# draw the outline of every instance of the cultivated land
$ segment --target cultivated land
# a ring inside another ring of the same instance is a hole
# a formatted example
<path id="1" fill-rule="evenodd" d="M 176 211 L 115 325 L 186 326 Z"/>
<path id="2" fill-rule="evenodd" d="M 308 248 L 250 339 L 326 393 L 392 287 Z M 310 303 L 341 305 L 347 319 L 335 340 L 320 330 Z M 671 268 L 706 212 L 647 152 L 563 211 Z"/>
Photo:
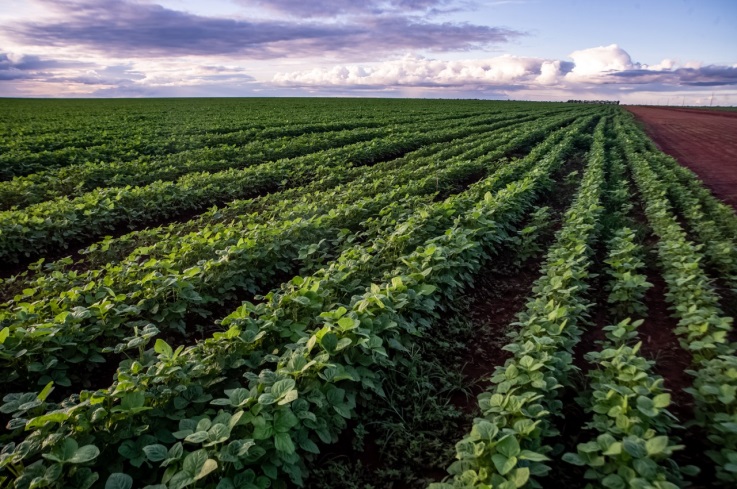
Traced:
<path id="1" fill-rule="evenodd" d="M 661 149 L 695 172 L 713 192 L 717 196 L 737 209 L 737 112 L 726 111 L 651 107 L 627 107 L 634 114 L 644 123 L 646 131 Z"/>
<path id="2" fill-rule="evenodd" d="M 578 104 L 463 101 L 297 99 L 96 100 L 92 101 L 0 100 L 0 387 L 0 487 L 31 488 L 313 488 L 428 487 L 432 488 L 601 487 L 621 488 L 732 487 L 737 483 L 737 367 L 732 320 L 737 302 L 737 216 L 687 169 L 655 146 L 630 113 L 620 107 Z M 653 134 L 683 117 L 716 117 L 695 112 L 647 122 L 660 113 L 635 108 Z M 688 165 L 688 129 L 701 128 L 702 119 L 657 142 L 672 141 Z"/>

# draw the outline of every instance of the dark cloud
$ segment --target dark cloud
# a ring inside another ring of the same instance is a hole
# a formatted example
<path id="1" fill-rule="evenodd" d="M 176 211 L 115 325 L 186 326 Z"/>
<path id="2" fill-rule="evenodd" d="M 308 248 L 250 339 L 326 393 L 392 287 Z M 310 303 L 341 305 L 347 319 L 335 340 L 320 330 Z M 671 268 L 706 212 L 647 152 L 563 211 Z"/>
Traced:
<path id="1" fill-rule="evenodd" d="M 381 53 L 410 49 L 437 51 L 458 51 L 474 49 L 508 41 L 523 34 L 512 30 L 462 23 L 434 23 L 403 15 L 373 16 L 358 17 L 339 22 L 310 22 L 233 19 L 201 16 L 152 4 L 132 3 L 128 1 L 56 0 L 41 0 L 52 9 L 64 13 L 58 20 L 19 23 L 4 26 L 5 31 L 17 41 L 38 46 L 84 46 L 105 54 L 129 58 L 185 56 L 190 55 L 242 55 L 257 59 L 297 56 L 345 55 L 371 57 Z M 443 4 L 444 2 L 425 0 L 393 2 L 407 4 L 412 8 Z M 281 0 L 282 5 L 303 3 L 305 8 L 320 11 L 322 2 L 292 2 Z M 338 10 L 342 4 L 347 10 L 354 2 L 336 1 Z"/>
<path id="2" fill-rule="evenodd" d="M 62 69 L 81 69 L 92 66 L 91 64 L 77 61 L 63 61 L 50 59 L 46 59 L 33 55 L 16 55 L 0 52 L 0 81 L 15 80 L 44 80 L 54 76 L 52 71 Z"/>
<path id="3" fill-rule="evenodd" d="M 16 56 L 5 53 L 0 53 L 0 81 L 15 80 L 34 79 L 38 78 L 44 74 L 41 70 L 53 66 L 55 63 L 42 60 L 34 56 Z"/>
<path id="4" fill-rule="evenodd" d="M 374 14 L 383 12 L 379 7 L 380 2 L 372 1 L 341 0 L 321 1 L 289 0 L 240 0 L 238 3 L 249 6 L 259 7 L 269 11 L 288 16 L 307 18 L 318 18 L 333 17 L 341 15 Z"/>
<path id="5" fill-rule="evenodd" d="M 658 84 L 674 86 L 716 86 L 737 85 L 737 67 L 710 65 L 698 68 L 679 68 L 672 70 L 662 70 L 636 69 L 617 72 L 611 74 L 614 83 L 620 83 L 624 82 L 634 84 Z"/>
<path id="6" fill-rule="evenodd" d="M 239 0 L 239 4 L 257 7 L 288 16 L 307 18 L 324 18 L 349 15 L 416 14 L 421 13 L 428 14 L 460 10 L 456 7 L 450 7 L 451 0 L 340 0 L 318 1 L 292 0 Z"/>
<path id="7" fill-rule="evenodd" d="M 133 70 L 129 64 L 122 65 L 102 66 L 92 63 L 69 60 L 60 60 L 48 59 L 33 55 L 24 55 L 5 53 L 0 53 L 0 81 L 19 80 L 32 80 L 53 83 L 72 83 L 90 85 L 119 85 L 132 83 L 136 80 L 145 79 L 145 74 Z M 76 73 L 70 77 L 69 73 Z"/>

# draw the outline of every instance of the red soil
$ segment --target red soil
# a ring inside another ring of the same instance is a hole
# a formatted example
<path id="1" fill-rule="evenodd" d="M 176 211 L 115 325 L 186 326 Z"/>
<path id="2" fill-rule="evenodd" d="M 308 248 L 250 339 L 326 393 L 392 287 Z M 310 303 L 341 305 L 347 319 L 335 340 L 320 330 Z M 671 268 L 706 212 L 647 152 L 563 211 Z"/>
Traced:
<path id="1" fill-rule="evenodd" d="M 737 112 L 714 111 L 693 109 L 630 106 L 626 108 L 631 112 L 644 124 L 646 132 L 655 142 L 661 150 L 677 159 L 680 163 L 694 171 L 705 184 L 716 196 L 737 209 Z"/>

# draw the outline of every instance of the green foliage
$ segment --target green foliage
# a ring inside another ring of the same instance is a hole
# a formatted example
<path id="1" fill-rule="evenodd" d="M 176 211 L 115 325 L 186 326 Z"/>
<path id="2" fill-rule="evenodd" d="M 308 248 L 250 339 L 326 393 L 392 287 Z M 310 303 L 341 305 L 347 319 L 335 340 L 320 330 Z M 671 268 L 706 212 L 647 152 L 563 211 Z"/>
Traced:
<path id="1" fill-rule="evenodd" d="M 475 420 L 471 432 L 456 445 L 457 459 L 449 468 L 453 483 L 430 485 L 433 489 L 483 487 L 517 488 L 526 485 L 537 487 L 535 479 L 548 473 L 550 467 L 545 463 L 552 449 L 547 443 L 557 432 L 550 416 L 560 413 L 562 406 L 555 393 L 567 380 L 567 374 L 572 368 L 569 350 L 580 336 L 580 325 L 586 321 L 590 305 L 585 297 L 591 265 L 591 246 L 596 240 L 597 221 L 601 211 L 600 201 L 603 182 L 605 118 L 597 125 L 587 168 L 574 203 L 566 213 L 555 243 L 548 253 L 542 275 L 533 288 L 533 295 L 519 319 L 512 342 L 503 348 L 514 356 L 494 372 L 491 389 L 479 396 L 479 404 L 483 417 Z"/>
<path id="2" fill-rule="evenodd" d="M 315 108 L 311 114 L 277 102 L 274 114 L 220 106 L 177 119 L 157 100 L 146 110 L 128 100 L 119 117 L 99 118 L 92 127 L 79 106 L 62 107 L 69 119 L 7 112 L 0 132 L 0 259 L 11 263 L 58 253 L 72 245 L 87 245 L 78 259 L 38 260 L 25 272 L 0 282 L 0 361 L 5 429 L 0 435 L 0 484 L 18 487 L 278 488 L 303 484 L 308 465 L 361 414 L 361 405 L 392 396 L 385 373 L 405 358 L 414 338 L 434 335 L 438 319 L 452 311 L 483 263 L 512 246 L 520 259 L 542 252 L 552 220 L 542 194 L 556 188 L 551 176 L 590 146 L 586 169 L 559 180 L 564 185 L 582 181 L 506 350 L 513 356 L 493 373 L 491 388 L 479 397 L 480 416 L 457 446 L 452 479 L 435 487 L 538 487 L 552 464 L 564 464 L 551 445 L 563 408 L 559 393 L 573 371 L 571 353 L 589 317 L 595 273 L 605 278 L 613 324 L 605 328 L 607 340 L 586 358 L 593 362 L 583 442 L 562 460 L 585 467 L 590 486 L 673 488 L 698 469 L 676 466 L 671 455 L 680 448 L 669 394 L 640 353 L 637 331 L 647 288 L 628 178 L 631 174 L 657 244 L 657 255 L 682 344 L 693 356 L 695 420 L 706 431 L 717 476 L 726 487 L 737 480 L 737 373 L 730 318 L 724 315 L 713 279 L 734 282 L 737 217 L 673 160 L 661 154 L 619 109 L 546 105 L 373 101 L 360 111 L 345 101 L 290 102 Z M 602 243 L 609 248 L 602 272 L 594 269 L 594 251 Z M 193 213 L 191 221 L 142 229 Z"/>
<path id="3" fill-rule="evenodd" d="M 608 302 L 615 318 L 622 319 L 629 317 L 643 317 L 646 313 L 646 308 L 643 302 L 644 297 L 648 289 L 652 286 L 641 272 L 645 266 L 641 256 L 641 248 L 635 241 L 636 237 L 634 231 L 625 227 L 615 232 L 614 236 L 609 243 L 609 253 L 605 262 L 608 266 L 607 273 L 610 277 Z"/>
<path id="4" fill-rule="evenodd" d="M 516 252 L 515 265 L 519 267 L 529 259 L 537 255 L 543 251 L 543 239 L 549 233 L 554 223 L 552 216 L 551 209 L 546 206 L 537 208 L 531 216 L 528 225 L 522 229 L 518 231 L 512 242 Z"/>
<path id="5" fill-rule="evenodd" d="M 703 246 L 690 241 L 674 214 L 667 196 L 674 196 L 675 201 L 694 206 L 693 210 L 683 209 L 696 229 L 696 234 L 707 236 L 694 219 L 706 217 L 701 212 L 701 207 L 685 193 L 683 199 L 675 195 L 697 187 L 695 182 L 681 186 L 687 175 L 681 171 L 679 180 L 667 178 L 663 181 L 655 170 L 663 159 L 648 143 L 644 135 L 633 125 L 620 122 L 618 127 L 625 136 L 621 140 L 621 145 L 644 202 L 646 215 L 655 235 L 659 237 L 658 254 L 667 288 L 666 298 L 679 321 L 676 332 L 680 337 L 682 347 L 692 353 L 693 369 L 689 372 L 695 377 L 693 386 L 689 391 L 695 399 L 696 422 L 705 428 L 713 448 L 709 453 L 716 466 L 717 477 L 725 483 L 737 483 L 737 473 L 732 465 L 737 458 L 737 432 L 730 429 L 737 419 L 737 400 L 731 393 L 737 391 L 737 377 L 734 367 L 735 349 L 727 337 L 732 328 L 732 318 L 724 315 L 720 307 L 720 297 L 703 268 L 704 257 Z M 709 215 L 716 216 L 722 208 L 709 199 L 701 199 Z M 734 219 L 723 213 L 721 233 L 727 233 Z M 705 221 L 705 226 L 716 226 Z M 707 250 L 715 243 L 706 244 Z"/>
<path id="6" fill-rule="evenodd" d="M 282 236 L 286 229 L 316 224 L 290 255 L 309 262 L 331 239 L 319 233 L 338 235 L 333 257 L 313 273 L 295 277 L 254 302 L 244 302 L 216 325 L 209 325 L 206 338 L 187 347 L 171 345 L 177 329 L 168 327 L 166 339 L 156 337 L 167 324 L 167 317 L 106 329 L 103 323 L 77 307 L 58 318 L 64 323 L 54 335 L 88 329 L 99 336 L 104 331 L 123 340 L 101 352 L 131 355 L 117 370 L 115 381 L 109 388 L 82 391 L 56 403 L 46 398 L 30 415 L 20 414 L 14 442 L 5 446 L 0 457 L 0 468 L 22 477 L 71 435 L 101 449 L 105 464 L 95 463 L 89 473 L 62 474 L 50 487 L 83 486 L 74 478 L 81 474 L 124 488 L 131 477 L 137 484 L 185 486 L 282 487 L 287 481 L 300 486 L 305 475 L 304 460 L 319 453 L 321 444 L 334 442 L 356 414 L 357 401 L 384 395 L 380 366 L 391 367 L 407 338 L 430 332 L 435 319 L 449 308 L 480 266 L 502 242 L 506 243 L 556 169 L 560 168 L 592 123 L 591 109 L 543 120 L 533 128 L 495 141 L 499 148 L 489 148 L 469 162 L 459 160 L 430 176 L 390 191 L 378 186 L 361 201 L 357 185 L 344 195 L 357 218 L 362 209 L 380 201 L 386 206 L 368 221 L 366 234 L 325 225 L 348 220 L 329 199 L 309 204 L 326 207 L 314 211 L 315 221 L 302 217 L 265 226 L 244 226 L 235 246 L 247 257 L 272 243 L 265 239 L 245 248 L 256 229 L 260 236 Z M 116 301 L 122 309 L 106 317 L 111 321 L 123 314 L 144 318 L 140 312 L 124 310 L 131 305 L 155 315 L 171 304 L 172 316 L 184 314 L 175 303 L 181 298 L 196 305 L 211 299 L 192 283 L 217 284 L 217 280 L 200 280 L 202 271 L 239 261 L 230 271 L 235 280 L 248 273 L 259 274 L 256 262 L 241 261 L 240 253 L 223 253 L 212 264 L 195 256 L 187 268 L 176 264 L 168 274 L 151 274 L 162 260 L 142 251 L 121 270 L 114 289 L 109 284 L 74 293 L 68 297 L 92 296 L 90 302 Z M 402 196 L 410 188 L 441 192 L 436 174 L 463 191 L 431 203 Z M 539 456 L 529 451 L 517 452 L 505 442 L 498 452 L 507 460 L 496 459 L 505 468 L 517 460 L 533 460 Z M 503 165 L 494 164 L 507 152 L 545 139 L 526 156 Z M 136 295 L 137 291 L 161 280 L 160 295 Z M 526 469 L 510 468 L 507 475 L 524 484 Z M 430 131 L 411 140 L 424 145 L 438 134 Z M 34 307 L 53 309 L 54 293 Z M 201 297 L 175 293 L 179 285 Z M 469 177 L 481 173 L 485 178 L 468 186 Z M 336 172 L 327 162 L 319 171 Z M 272 266 L 280 266 L 284 259 L 276 255 Z M 413 178 L 411 171 L 393 177 Z M 45 292 L 28 290 L 29 297 Z M 64 274 L 49 272 L 55 280 Z M 167 284 L 173 273 L 182 274 Z M 130 270 L 130 283 L 122 278 Z M 152 270 L 139 272 L 147 263 Z"/>

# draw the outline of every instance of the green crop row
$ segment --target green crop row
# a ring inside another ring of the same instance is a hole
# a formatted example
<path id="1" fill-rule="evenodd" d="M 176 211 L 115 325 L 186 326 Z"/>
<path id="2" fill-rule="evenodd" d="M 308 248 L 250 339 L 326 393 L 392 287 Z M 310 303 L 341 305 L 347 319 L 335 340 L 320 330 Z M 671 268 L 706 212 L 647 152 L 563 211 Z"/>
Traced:
<path id="1" fill-rule="evenodd" d="M 719 305 L 720 298 L 702 267 L 704 256 L 699 246 L 688 240 L 669 204 L 667 183 L 660 180 L 649 161 L 658 157 L 647 150 L 640 152 L 634 142 L 645 137 L 630 122 L 630 126 L 622 129 L 628 138 L 621 141 L 633 176 L 643 200 L 648 221 L 659 241 L 657 250 L 667 288 L 666 298 L 679 320 L 676 332 L 680 337 L 682 347 L 692 355 L 694 385 L 689 390 L 695 400 L 697 422 L 706 428 L 713 450 L 708 453 L 716 465 L 717 478 L 726 483 L 734 483 L 737 479 L 737 364 L 734 348 L 727 339 L 732 327 L 732 318 L 725 316 Z"/>
<path id="2" fill-rule="evenodd" d="M 408 125 L 333 131 L 318 134 L 310 133 L 294 137 L 285 137 L 254 141 L 250 143 L 171 154 L 162 159 L 150 161 L 89 163 L 84 165 L 72 165 L 56 171 L 38 173 L 22 178 L 17 178 L 9 182 L 0 182 L 0 210 L 6 210 L 12 207 L 22 207 L 64 196 L 72 198 L 102 187 L 142 186 L 158 181 L 172 181 L 186 174 L 205 171 L 211 173 L 229 169 L 245 168 L 271 161 L 297 157 L 320 151 L 403 132 L 412 131 L 415 124 Z M 482 123 L 490 129 L 507 126 L 514 115 L 503 114 L 499 116 L 486 116 L 443 124 L 444 129 Z M 522 121 L 532 119 L 536 116 L 527 116 Z M 426 125 L 429 121 L 423 120 L 421 124 Z"/>
<path id="3" fill-rule="evenodd" d="M 607 270 L 611 292 L 608 299 L 614 317 L 625 318 L 617 323 L 604 328 L 607 337 L 601 344 L 601 349 L 587 354 L 586 358 L 592 367 L 587 376 L 591 392 L 584 396 L 586 412 L 594 418 L 584 426 L 592 434 L 578 445 L 576 453 L 566 453 L 562 460 L 587 468 L 584 478 L 591 481 L 587 487 L 625 488 L 646 487 L 661 489 L 675 489 L 684 485 L 679 468 L 670 456 L 675 451 L 685 447 L 676 444 L 671 434 L 676 427 L 675 418 L 666 410 L 671 403 L 670 395 L 665 391 L 662 378 L 652 373 L 652 363 L 639 354 L 642 343 L 638 341 L 637 328 L 643 323 L 643 319 L 633 320 L 628 316 L 642 317 L 646 312 L 642 299 L 650 285 L 641 272 L 644 267 L 641 248 L 635 241 L 635 233 L 626 227 L 616 231 L 608 246 Z M 690 467 L 685 472 L 694 473 L 696 468 Z"/>
<path id="4" fill-rule="evenodd" d="M 127 478 L 117 472 L 133 473 L 139 481 L 164 482 L 171 488 L 220 479 L 222 487 L 242 487 L 270 479 L 281 485 L 285 475 L 298 483 L 301 479 L 302 457 L 319 450 L 314 441 L 332 442 L 345 425 L 345 418 L 352 416 L 356 397 L 380 392 L 380 372 L 371 366 L 389 365 L 388 352 L 402 351 L 401 334 L 414 334 L 431 323 L 438 307 L 460 289 L 489 248 L 507 235 L 509 226 L 520 220 L 540 187 L 549 181 L 547 175 L 560 165 L 581 131 L 578 127 L 559 143 L 547 142 L 527 163 L 507 166 L 507 170 L 463 193 L 480 201 L 469 210 L 455 199 L 440 206 L 433 221 L 420 210 L 416 219 L 400 223 L 391 234 L 367 247 L 346 250 L 335 263 L 314 277 L 298 278 L 257 305 L 246 304 L 222 323 L 230 329 L 192 347 L 173 349 L 158 340 L 154 351 L 143 349 L 139 358 L 120 367 L 116 383 L 108 390 L 85 392 L 52 410 L 43 401 L 16 419 L 30 430 L 16 429 L 24 441 L 6 445 L 0 464 L 13 473 L 18 487 L 26 487 L 37 478 L 52 487 L 86 487 L 101 476 L 109 481 Z M 372 277 L 376 245 L 386 250 L 377 262 L 389 265 L 381 285 L 369 286 L 362 274 Z M 421 229 L 436 236 L 408 255 L 402 255 Z M 483 194 L 498 187 L 499 178 L 512 179 L 508 187 L 483 198 Z M 158 426 L 153 435 L 142 434 L 140 426 Z M 99 456 L 110 464 L 89 466 Z M 445 232 L 449 217 L 459 221 Z"/>
<path id="5" fill-rule="evenodd" d="M 689 187 L 678 180 L 673 172 L 663 165 L 660 158 L 654 158 L 649 161 L 657 175 L 667 186 L 669 198 L 674 207 L 682 216 L 696 239 L 703 244 L 705 256 L 708 262 L 718 273 L 718 277 L 724 279 L 727 285 L 733 289 L 737 290 L 737 240 L 732 236 L 726 234 L 724 229 L 719 226 L 718 222 L 725 222 L 723 215 L 711 216 L 698 197 L 693 193 Z M 711 217 L 716 217 L 716 221 Z"/>
<path id="6" fill-rule="evenodd" d="M 431 484 L 432 489 L 484 487 L 507 489 L 526 486 L 536 487 L 535 478 L 543 476 L 550 470 L 545 463 L 551 450 L 549 439 L 557 433 L 550 417 L 561 413 L 562 406 L 555 393 L 566 381 L 567 373 L 572 369 L 570 349 L 577 341 L 590 306 L 585 297 L 591 267 L 591 247 L 596 238 L 597 224 L 602 208 L 600 204 L 604 175 L 606 118 L 597 125 L 587 167 L 574 203 L 566 213 L 555 243 L 548 253 L 546 263 L 533 289 L 534 295 L 519 318 L 513 341 L 503 348 L 514 355 L 503 366 L 497 368 L 491 379 L 493 385 L 478 397 L 482 416 L 476 419 L 469 434 L 456 445 L 456 461 L 448 469 L 453 478 L 451 482 Z"/>
<path id="7" fill-rule="evenodd" d="M 68 117 L 68 113 L 56 120 L 43 120 L 50 112 L 42 111 L 31 114 L 27 119 L 12 121 L 11 134 L 6 138 L 0 137 L 0 180 L 72 166 L 82 170 L 89 165 L 132 162 L 145 163 L 174 153 L 185 153 L 202 148 L 244 144 L 252 141 L 274 139 L 341 130 L 410 124 L 418 120 L 433 120 L 442 123 L 484 115 L 491 115 L 501 111 L 454 107 L 449 110 L 424 110 L 420 117 L 411 111 L 393 111 L 377 112 L 360 116 L 350 109 L 334 110 L 322 113 L 314 104 L 309 113 L 292 110 L 288 116 L 281 110 L 251 111 L 248 107 L 209 108 L 198 107 L 194 111 L 164 112 L 149 107 L 137 108 L 138 112 L 122 118 L 120 114 L 101 114 L 94 111 L 82 111 L 79 118 Z M 523 113 L 529 111 L 529 107 L 510 108 L 503 113 Z M 10 113 L 6 111 L 0 119 L 0 132 Z M 552 106 L 547 110 L 558 111 L 559 107 Z M 129 108 L 119 107 L 124 113 Z"/>
<path id="8" fill-rule="evenodd" d="M 39 277 L 14 302 L 19 305 L 6 307 L 9 314 L 0 313 L 0 324 L 9 328 L 9 333 L 0 352 L 8 368 L 16 372 L 26 384 L 31 376 L 46 384 L 45 372 L 54 371 L 53 381 L 62 385 L 69 384 L 66 371 L 73 364 L 84 364 L 93 358 L 103 361 L 100 353 L 132 333 L 134 327 L 151 322 L 168 335 L 177 330 L 186 335 L 185 318 L 193 313 L 207 317 L 214 306 L 226 304 L 245 292 L 252 295 L 272 287 L 275 277 L 296 272 L 293 265 L 315 256 L 332 254 L 355 241 L 354 234 L 371 223 L 365 221 L 381 213 L 383 221 L 392 221 L 418 207 L 418 200 L 410 196 L 422 196 L 484 171 L 499 155 L 498 151 L 469 162 L 463 157 L 476 149 L 472 149 L 453 160 L 447 160 L 444 167 L 430 176 L 423 164 L 416 169 L 404 167 L 375 179 L 376 187 L 350 187 L 335 198 L 329 193 L 330 200 L 353 201 L 349 204 L 325 203 L 321 200 L 290 204 L 291 209 L 278 219 L 254 225 L 221 227 L 187 235 L 185 240 L 176 240 L 159 253 L 147 248 L 119 263 L 81 274 L 76 271 Z M 497 146 L 493 142 L 480 144 L 483 153 Z M 389 192 L 376 194 L 377 188 L 394 188 Z M 79 345 L 91 345 L 85 353 Z M 73 315 L 60 311 L 76 311 Z M 403 206 L 391 206 L 397 201 Z"/>
<path id="9" fill-rule="evenodd" d="M 267 163 L 240 170 L 227 170 L 215 173 L 196 173 L 187 175 L 174 182 L 157 182 L 146 186 L 102 189 L 71 200 L 61 199 L 34 205 L 20 211 L 7 211 L 0 213 L 0 258 L 11 262 L 18 261 L 21 256 L 39 255 L 56 248 L 64 249 L 75 243 L 100 236 L 120 226 L 136 227 L 148 222 L 170 218 L 185 212 L 198 211 L 216 202 L 225 202 L 237 198 L 245 198 L 310 181 L 325 172 L 339 172 L 349 164 L 364 165 L 395 157 L 437 140 L 449 141 L 469 131 L 468 127 L 424 132 L 418 127 L 418 132 L 402 133 L 333 150 L 329 150 L 302 157 Z"/>

